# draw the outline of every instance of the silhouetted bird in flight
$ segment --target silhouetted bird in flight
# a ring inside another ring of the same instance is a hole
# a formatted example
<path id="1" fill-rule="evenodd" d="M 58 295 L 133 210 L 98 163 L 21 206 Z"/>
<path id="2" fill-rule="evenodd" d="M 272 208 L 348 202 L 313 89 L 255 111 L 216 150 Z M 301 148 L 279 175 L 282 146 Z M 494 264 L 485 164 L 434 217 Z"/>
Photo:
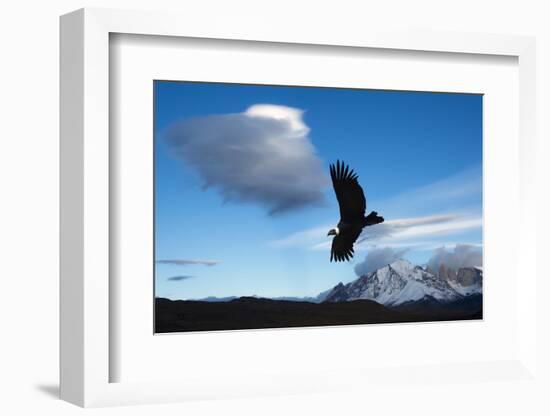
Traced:
<path id="1" fill-rule="evenodd" d="M 330 164 L 330 172 L 335 193 L 339 204 L 340 212 L 340 220 L 337 226 L 329 231 L 327 235 L 334 235 L 332 244 L 330 261 L 342 261 L 349 260 L 353 257 L 354 251 L 353 245 L 361 233 L 364 227 L 382 223 L 385 219 L 379 215 L 374 211 L 365 217 L 366 204 L 366 200 L 362 189 L 358 182 L 358 175 L 343 162 L 338 160 L 336 164 Z"/>

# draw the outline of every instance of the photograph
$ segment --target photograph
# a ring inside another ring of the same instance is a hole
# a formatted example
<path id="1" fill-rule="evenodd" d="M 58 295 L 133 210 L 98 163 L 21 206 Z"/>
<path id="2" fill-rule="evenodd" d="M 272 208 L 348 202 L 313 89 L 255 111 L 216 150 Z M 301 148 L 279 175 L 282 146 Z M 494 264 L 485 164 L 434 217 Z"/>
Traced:
<path id="1" fill-rule="evenodd" d="M 166 333 L 473 320 L 483 320 L 483 94 L 280 85 L 270 85 L 154 80 L 154 334 Z"/>

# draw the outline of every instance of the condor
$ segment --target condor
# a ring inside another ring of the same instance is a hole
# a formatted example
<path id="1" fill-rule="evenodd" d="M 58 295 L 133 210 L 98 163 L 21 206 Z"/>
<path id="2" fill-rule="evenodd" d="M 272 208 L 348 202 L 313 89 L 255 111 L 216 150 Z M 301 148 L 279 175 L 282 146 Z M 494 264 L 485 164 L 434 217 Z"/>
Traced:
<path id="1" fill-rule="evenodd" d="M 381 223 L 385 220 L 374 211 L 365 217 L 366 205 L 366 200 L 362 189 L 358 182 L 358 175 L 343 162 L 338 160 L 336 164 L 330 164 L 330 173 L 335 193 L 339 204 L 340 212 L 340 220 L 337 226 L 329 231 L 327 235 L 333 235 L 330 261 L 342 261 L 349 260 L 353 257 L 354 251 L 353 245 L 361 233 L 364 227 Z"/>

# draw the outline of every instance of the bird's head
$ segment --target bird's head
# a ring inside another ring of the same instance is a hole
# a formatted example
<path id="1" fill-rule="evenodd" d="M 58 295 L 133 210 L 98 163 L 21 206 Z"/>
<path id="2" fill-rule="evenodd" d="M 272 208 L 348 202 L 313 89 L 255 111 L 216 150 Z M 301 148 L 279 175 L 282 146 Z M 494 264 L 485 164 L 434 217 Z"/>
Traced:
<path id="1" fill-rule="evenodd" d="M 336 228 L 330 229 L 327 235 L 328 236 L 334 235 L 335 236 L 339 234 L 339 230 L 337 226 Z"/>

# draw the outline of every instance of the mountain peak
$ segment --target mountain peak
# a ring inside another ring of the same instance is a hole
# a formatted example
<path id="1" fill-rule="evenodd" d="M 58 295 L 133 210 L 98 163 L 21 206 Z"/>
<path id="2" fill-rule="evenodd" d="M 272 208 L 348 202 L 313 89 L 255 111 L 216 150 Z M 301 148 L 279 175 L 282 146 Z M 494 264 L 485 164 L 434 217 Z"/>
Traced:
<path id="1" fill-rule="evenodd" d="M 361 299 L 373 300 L 387 306 L 393 306 L 430 297 L 440 302 L 447 302 L 455 300 L 461 295 L 451 287 L 447 281 L 443 280 L 419 266 L 416 265 L 405 259 L 399 259 L 359 278 L 345 285 L 340 284 L 334 287 L 325 300 L 329 302 L 347 301 Z"/>
<path id="2" fill-rule="evenodd" d="M 412 270 L 418 267 L 409 261 L 401 258 L 387 265 L 389 267 L 399 272 Z"/>
<path id="3" fill-rule="evenodd" d="M 393 267 L 396 266 L 402 266 L 415 267 L 415 265 L 411 262 L 409 260 L 402 258 L 398 258 L 400 259 L 396 260 L 391 263 L 388 264 Z"/>

